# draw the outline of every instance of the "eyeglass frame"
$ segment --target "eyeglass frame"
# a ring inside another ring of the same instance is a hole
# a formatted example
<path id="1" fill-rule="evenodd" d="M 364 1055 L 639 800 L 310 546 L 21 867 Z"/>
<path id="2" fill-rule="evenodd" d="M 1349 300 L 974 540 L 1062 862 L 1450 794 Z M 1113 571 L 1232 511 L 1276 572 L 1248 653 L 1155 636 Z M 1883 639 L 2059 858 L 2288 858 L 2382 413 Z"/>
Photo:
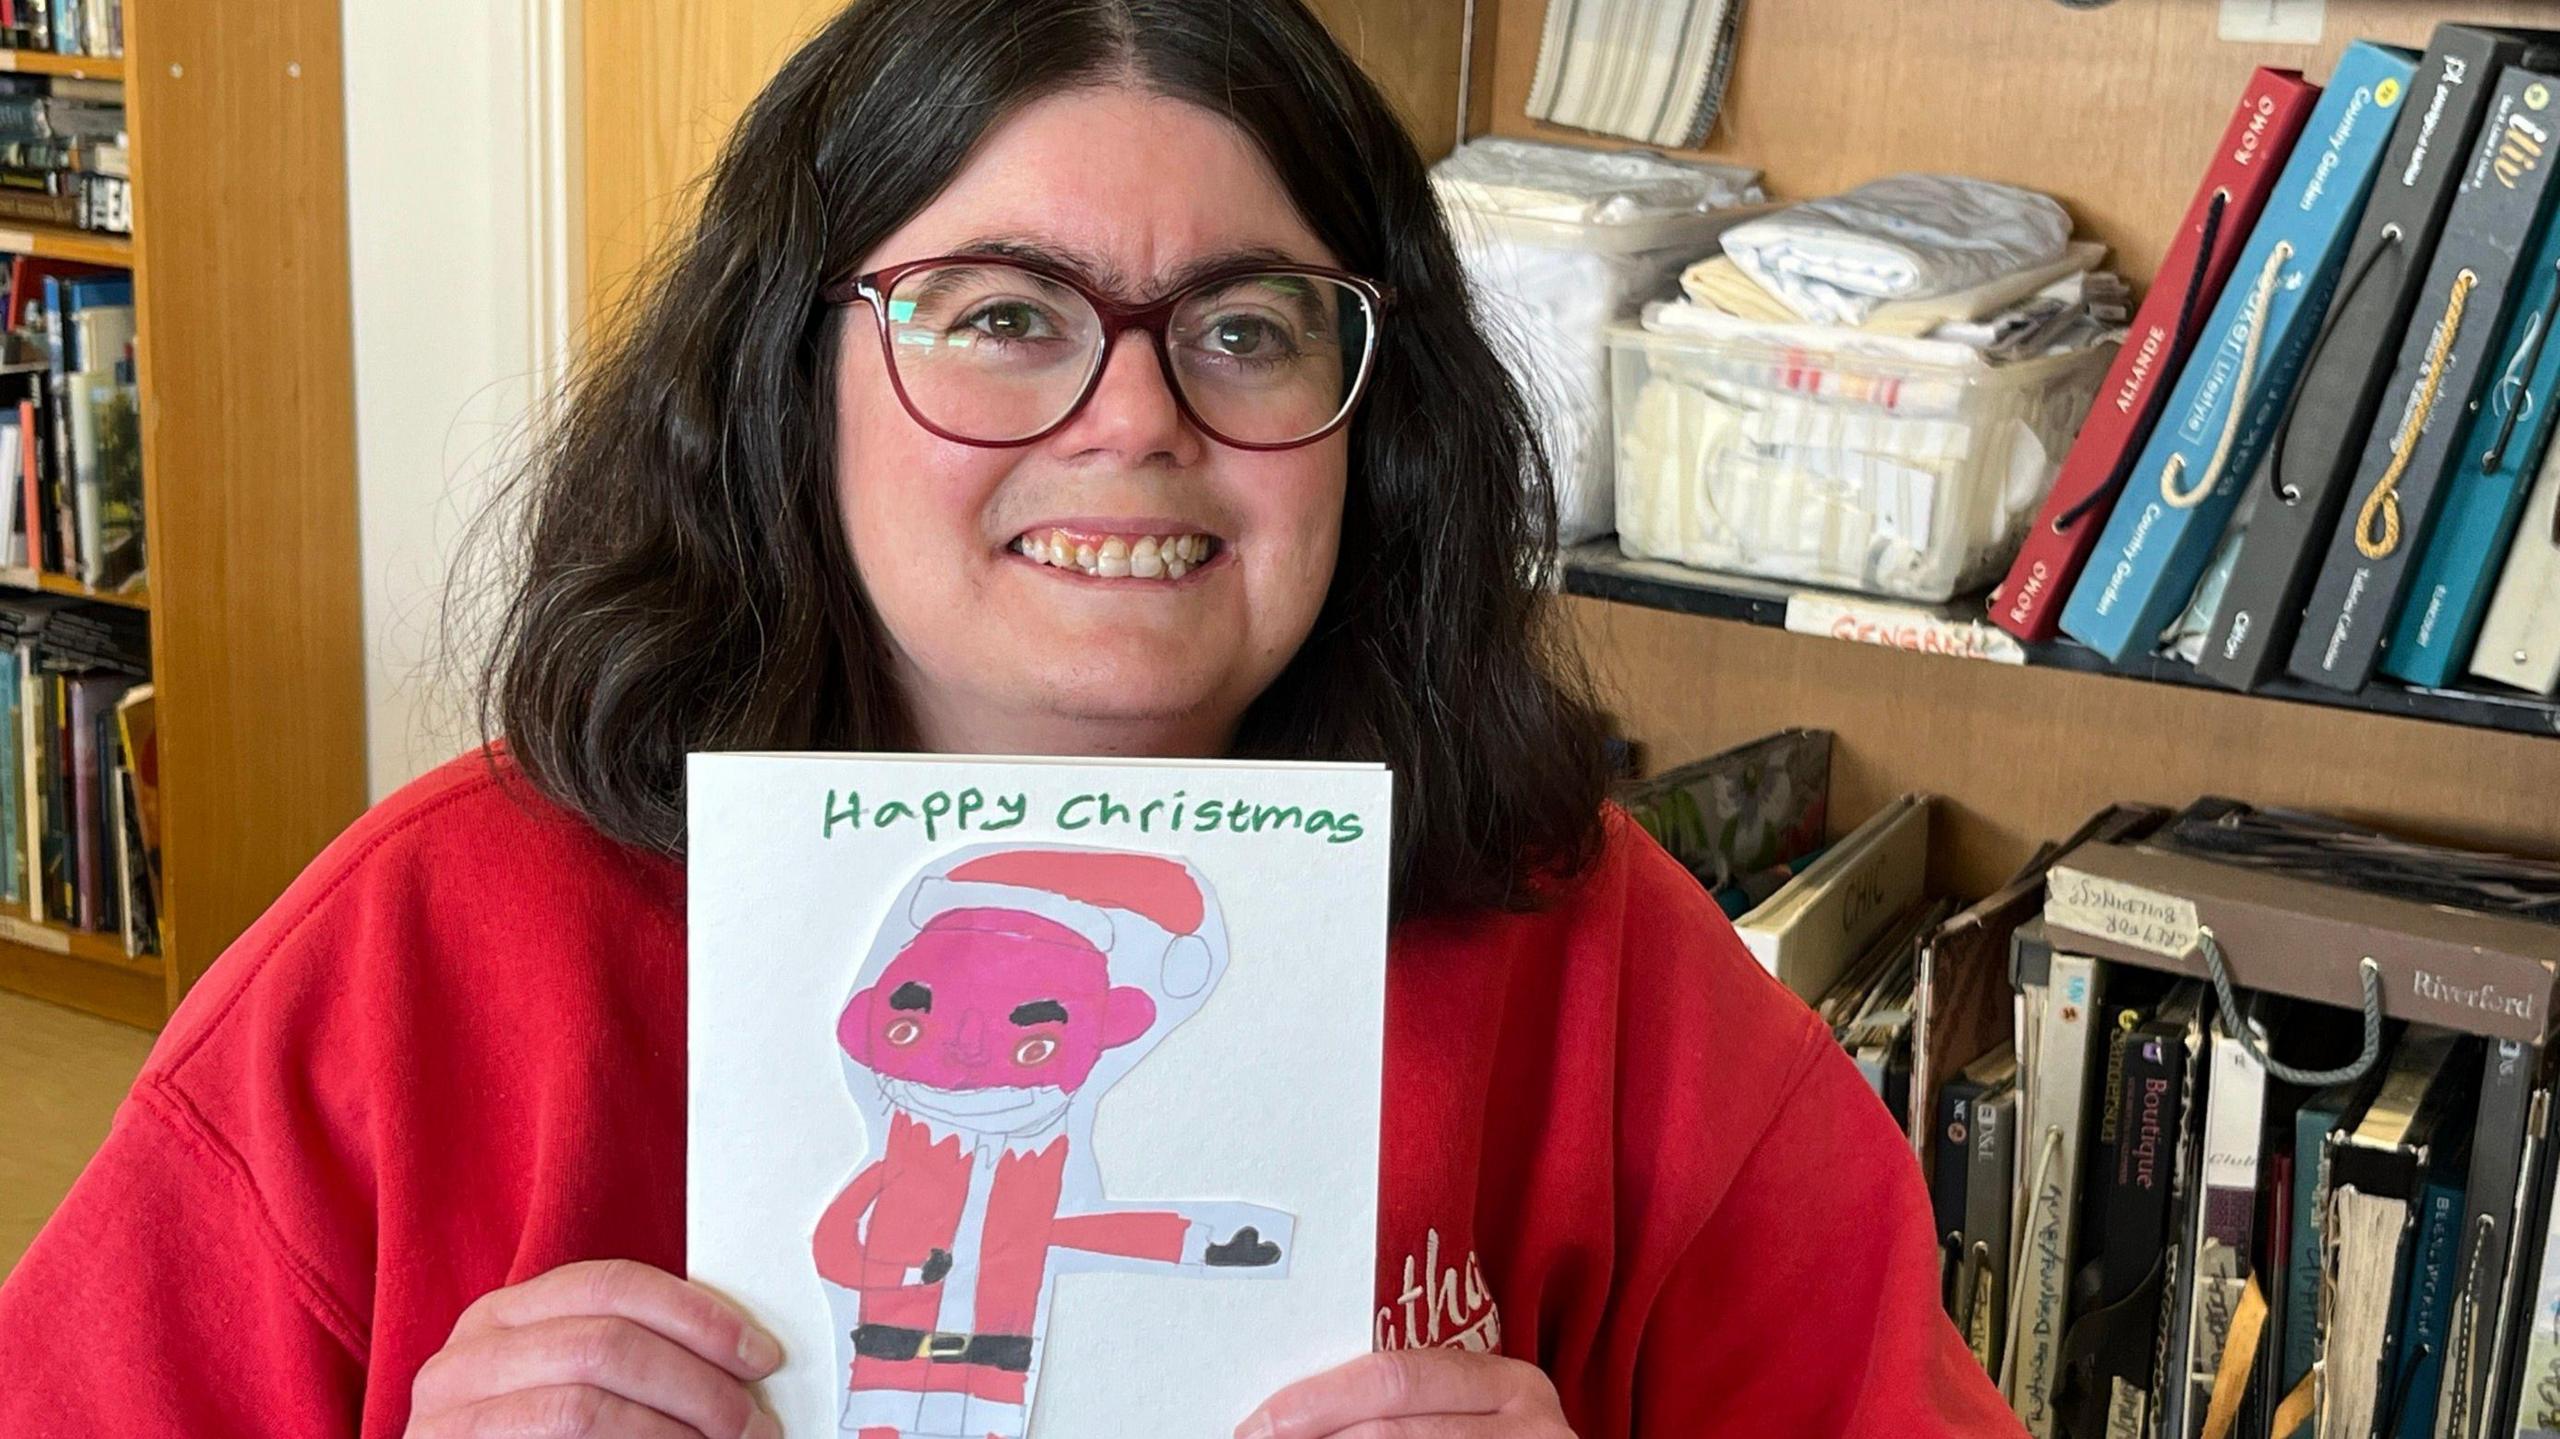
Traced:
<path id="1" fill-rule="evenodd" d="M 820 296 L 829 305 L 863 304 L 874 314 L 884 365 L 901 405 L 920 426 L 941 439 L 980 448 L 1014 448 L 1038 443 L 1063 429 L 1083 411 L 1095 394 L 1121 336 L 1138 329 L 1149 336 L 1167 389 L 1184 419 L 1203 434 L 1233 449 L 1258 452 L 1286 451 L 1322 441 L 1350 422 L 1374 371 L 1385 317 L 1395 301 L 1395 291 L 1357 274 L 1324 266 L 1246 262 L 1212 271 L 1153 304 L 1127 305 L 1058 268 L 998 254 L 962 253 L 913 260 L 859 274 L 826 286 Z M 1085 300 L 1099 319 L 1104 343 L 1077 395 L 1056 420 L 1034 434 L 1013 440 L 986 440 L 955 433 L 925 415 L 908 392 L 899 371 L 886 299 L 901 279 L 918 270 L 958 264 L 1001 265 L 1060 284 Z M 1203 419 L 1185 392 L 1170 357 L 1170 322 L 1182 302 L 1202 289 L 1257 274 L 1303 276 L 1341 283 L 1364 297 L 1372 313 L 1369 340 L 1338 414 L 1320 430 L 1286 442 L 1251 442 L 1233 439 Z"/>

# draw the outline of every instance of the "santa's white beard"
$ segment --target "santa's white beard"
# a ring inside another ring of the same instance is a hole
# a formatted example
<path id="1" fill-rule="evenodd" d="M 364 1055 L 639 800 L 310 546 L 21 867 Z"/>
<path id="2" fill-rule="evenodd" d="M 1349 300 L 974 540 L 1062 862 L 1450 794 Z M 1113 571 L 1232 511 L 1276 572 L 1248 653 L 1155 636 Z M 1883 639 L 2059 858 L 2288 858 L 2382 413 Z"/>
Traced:
<path id="1" fill-rule="evenodd" d="M 1025 1136 L 1047 1129 L 1064 1113 L 1072 1099 L 1068 1092 L 1054 1085 L 1030 1087 L 994 1087 L 962 1091 L 949 1090 L 883 1075 L 877 1079 L 882 1093 L 891 1105 L 947 1129 L 982 1136 Z"/>

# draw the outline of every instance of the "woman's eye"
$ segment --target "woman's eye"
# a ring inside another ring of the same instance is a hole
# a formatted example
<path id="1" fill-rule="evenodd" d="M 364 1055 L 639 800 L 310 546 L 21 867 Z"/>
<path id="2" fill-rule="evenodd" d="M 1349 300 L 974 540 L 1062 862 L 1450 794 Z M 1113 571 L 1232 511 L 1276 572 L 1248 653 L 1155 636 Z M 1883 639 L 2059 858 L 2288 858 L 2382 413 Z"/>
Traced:
<path id="1" fill-rule="evenodd" d="M 1036 1036 L 1023 1040 L 1017 1047 L 1014 1057 L 1017 1064 L 1026 1067 L 1038 1065 L 1049 1059 L 1058 1050 L 1056 1039 L 1044 1036 Z"/>
<path id="2" fill-rule="evenodd" d="M 1238 359 L 1266 359 L 1283 357 L 1289 352 L 1288 333 L 1281 326 L 1259 316 L 1236 315 L 1219 318 L 1205 328 L 1205 337 L 1214 352 Z"/>
<path id="3" fill-rule="evenodd" d="M 921 1026 L 913 1019 L 900 1019 L 891 1023 L 887 1028 L 884 1036 L 891 1045 L 901 1047 L 913 1044 L 921 1036 Z"/>
<path id="4" fill-rule="evenodd" d="M 997 340 L 1026 340 L 1044 338 L 1054 332 L 1046 316 L 1035 306 L 1019 301 L 999 301 L 980 306 L 964 320 L 962 327 Z"/>

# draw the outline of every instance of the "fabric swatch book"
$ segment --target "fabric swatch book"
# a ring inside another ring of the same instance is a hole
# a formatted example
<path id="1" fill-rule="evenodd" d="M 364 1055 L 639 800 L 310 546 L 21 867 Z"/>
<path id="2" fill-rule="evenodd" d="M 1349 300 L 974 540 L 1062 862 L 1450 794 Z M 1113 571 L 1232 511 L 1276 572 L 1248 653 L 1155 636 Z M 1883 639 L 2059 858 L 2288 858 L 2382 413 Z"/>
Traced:
<path id="1" fill-rule="evenodd" d="M 1923 896 L 1926 884 L 1930 796 L 1912 793 L 1898 798 L 1736 922 L 1736 929 L 1761 965 L 1807 1003 L 1817 1002 L 1857 958 Z"/>
<path id="2" fill-rule="evenodd" d="M 2115 662 L 2148 651 L 2186 607 L 2290 398 L 2300 365 L 2323 319 L 2346 249 L 2416 65 L 2414 52 L 2358 41 L 2343 53 L 2167 403 L 2167 408 L 2064 609 L 2062 630 Z"/>
<path id="3" fill-rule="evenodd" d="M 788 1361 L 760 1389 L 792 1439 L 877 1429 L 954 1439 L 1225 1433 L 1280 1386 L 1368 1351 L 1372 1342 L 1391 780 L 1380 766 L 1052 761 L 837 755 L 694 754 L 688 764 L 689 1069 L 687 1247 L 691 1277 L 738 1301 L 779 1339 Z"/>
<path id="4" fill-rule="evenodd" d="M 2298 384 L 2296 399 L 2264 467 L 2228 586 L 2213 613 L 2196 662 L 2201 676 L 2235 689 L 2252 690 L 2284 669 L 2305 601 L 2382 402 L 2393 365 L 2502 68 L 2513 63 L 2539 68 L 2560 57 L 2560 34 L 2450 23 L 2436 27 L 2346 256 L 2340 287 Z"/>
<path id="5" fill-rule="evenodd" d="M 2555 194 L 2553 145 L 2560 122 L 2560 77 L 2512 67 L 2502 73 L 2400 352 L 2379 423 L 2369 438 L 2302 619 L 2288 668 L 2295 677 L 2352 694 L 2371 680 L 2420 546 L 2426 542 L 2457 437 L 2502 360 L 2491 351 L 2526 277 L 2518 269 L 2535 252 Z"/>
<path id="6" fill-rule="evenodd" d="M 1525 110 L 1529 118 L 1622 137 L 1660 148 L 1691 149 L 1703 144 L 1713 127 L 1731 74 L 1745 0 L 1549 0 Z"/>
<path id="7" fill-rule="evenodd" d="M 2469 664 L 2471 676 L 2547 696 L 2560 688 L 2560 466 L 2546 464 L 2536 479 L 2503 566 Z"/>
<path id="8" fill-rule="evenodd" d="M 2007 577 L 1994 593 L 1990 611 L 1995 624 L 2026 641 L 2048 641 L 2058 632 L 2063 602 L 2098 538 L 2123 481 L 2158 421 L 2162 402 L 2198 336 L 2201 321 L 2219 297 L 2320 92 L 2297 72 L 2260 67 L 2249 79 L 2153 281 Z"/>
<path id="9" fill-rule="evenodd" d="M 2549 344 L 2551 324 L 2560 316 L 2560 225 L 2546 225 L 2539 252 L 2531 258 L 2525 290 L 2491 357 L 2501 357 L 2497 374 L 2484 377 L 2484 393 L 2464 437 L 2455 444 L 2452 473 L 2443 485 L 2439 515 L 2421 555 L 2405 602 L 2381 661 L 2384 673 L 2413 685 L 2441 688 L 2453 683 L 2471 656 L 2501 563 L 2507 554 L 2535 477 L 2548 461 L 2552 403 L 2560 397 L 2560 345 Z"/>

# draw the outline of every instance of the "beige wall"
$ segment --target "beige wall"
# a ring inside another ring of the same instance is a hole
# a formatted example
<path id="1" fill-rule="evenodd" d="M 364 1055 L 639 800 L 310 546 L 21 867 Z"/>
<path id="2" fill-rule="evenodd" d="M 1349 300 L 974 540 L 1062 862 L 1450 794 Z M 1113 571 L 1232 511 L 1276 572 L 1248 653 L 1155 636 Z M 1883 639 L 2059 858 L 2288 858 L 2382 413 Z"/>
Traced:
<path id="1" fill-rule="evenodd" d="M 709 164 L 730 127 L 792 48 L 838 9 L 835 0 L 586 0 L 583 18 L 585 227 L 590 316 L 607 314 L 641 264 L 685 213 L 691 184 Z M 1454 140 L 1463 0 L 1316 0 L 1315 7 L 1386 89 L 1412 125 L 1426 155 L 1442 154 Z"/>

